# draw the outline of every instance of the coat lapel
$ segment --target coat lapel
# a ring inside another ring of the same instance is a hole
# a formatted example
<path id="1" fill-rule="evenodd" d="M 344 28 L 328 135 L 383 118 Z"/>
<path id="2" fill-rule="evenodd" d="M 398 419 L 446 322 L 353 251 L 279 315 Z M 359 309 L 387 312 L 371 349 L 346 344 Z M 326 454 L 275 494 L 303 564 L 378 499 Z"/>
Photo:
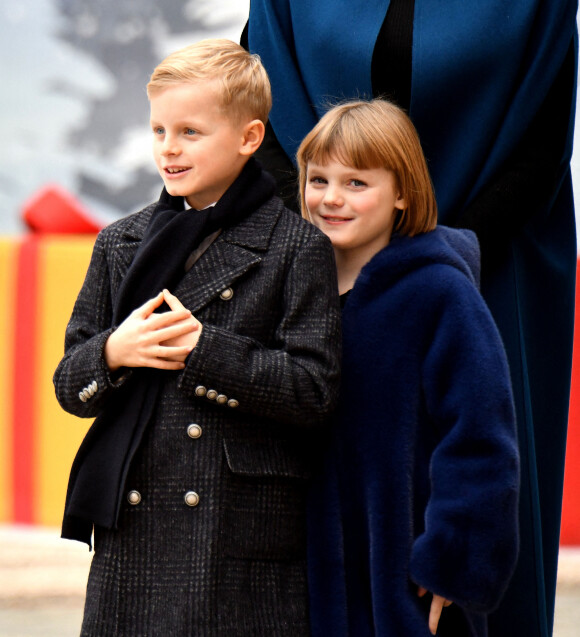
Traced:
<path id="1" fill-rule="evenodd" d="M 266 202 L 266 204 L 234 227 L 226 229 L 206 251 L 185 276 L 173 293 L 194 313 L 215 299 L 226 288 L 230 287 L 241 277 L 261 262 L 263 253 L 268 249 L 273 231 L 283 207 L 278 201 Z"/>
<path id="2" fill-rule="evenodd" d="M 261 262 L 262 255 L 268 248 L 275 226 L 284 207 L 278 200 L 271 200 L 234 227 L 226 229 L 205 252 L 184 277 L 173 292 L 192 312 L 196 312 L 214 299 L 226 288 L 231 286 L 235 281 Z M 112 262 L 111 266 L 112 288 L 116 292 L 132 261 L 144 235 L 148 222 L 156 204 L 152 204 L 140 213 L 136 214 L 127 225 L 121 237 L 112 250 Z M 158 291 L 152 290 L 151 297 Z"/>
<path id="3" fill-rule="evenodd" d="M 116 293 L 122 280 L 126 274 L 128 269 L 132 262 L 139 247 L 152 214 L 157 204 L 150 205 L 140 212 L 132 215 L 118 240 L 112 248 L 111 252 L 112 256 L 110 269 L 112 290 Z"/>

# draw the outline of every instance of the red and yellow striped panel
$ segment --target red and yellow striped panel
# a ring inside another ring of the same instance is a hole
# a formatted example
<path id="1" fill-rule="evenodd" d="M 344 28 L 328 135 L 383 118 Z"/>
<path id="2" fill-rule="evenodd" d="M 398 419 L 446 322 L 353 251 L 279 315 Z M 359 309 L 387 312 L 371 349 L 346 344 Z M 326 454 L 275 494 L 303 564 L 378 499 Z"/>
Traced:
<path id="1" fill-rule="evenodd" d="M 61 523 L 69 472 L 73 458 L 89 426 L 92 421 L 75 417 L 63 411 L 56 400 L 52 379 L 55 368 L 63 354 L 65 329 L 87 269 L 95 236 L 66 237 L 62 236 L 49 236 L 42 239 L 38 252 L 37 316 L 43 318 L 36 323 L 35 340 L 38 346 L 34 376 L 37 393 L 34 416 L 35 427 L 33 484 L 34 522 L 43 525 L 57 525 Z"/>
<path id="2" fill-rule="evenodd" d="M 0 297 L 3 301 L 0 305 L 0 521 L 11 521 L 13 516 L 13 442 L 12 438 L 13 390 L 13 369 L 11 363 L 13 359 L 13 338 L 16 313 L 15 312 L 17 257 L 19 245 L 14 239 L 6 238 L 0 238 Z"/>
<path id="3" fill-rule="evenodd" d="M 54 395 L 52 376 L 63 351 L 65 328 L 90 259 L 95 236 L 41 236 L 30 235 L 23 238 L 0 238 L 0 293 L 4 302 L 0 314 L 0 402 L 0 521 L 57 526 L 61 521 L 68 475 L 74 455 L 90 423 L 66 414 L 59 406 Z"/>

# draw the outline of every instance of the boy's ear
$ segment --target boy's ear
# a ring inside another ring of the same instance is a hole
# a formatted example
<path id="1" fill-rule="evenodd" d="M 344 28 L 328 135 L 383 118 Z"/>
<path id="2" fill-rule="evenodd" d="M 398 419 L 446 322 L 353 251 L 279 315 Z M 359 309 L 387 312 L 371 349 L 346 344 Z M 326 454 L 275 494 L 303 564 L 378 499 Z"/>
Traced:
<path id="1" fill-rule="evenodd" d="M 242 143 L 240 149 L 240 154 L 245 155 L 251 155 L 258 149 L 262 142 L 265 134 L 265 125 L 261 120 L 255 119 L 246 124 L 243 130 L 243 134 Z"/>

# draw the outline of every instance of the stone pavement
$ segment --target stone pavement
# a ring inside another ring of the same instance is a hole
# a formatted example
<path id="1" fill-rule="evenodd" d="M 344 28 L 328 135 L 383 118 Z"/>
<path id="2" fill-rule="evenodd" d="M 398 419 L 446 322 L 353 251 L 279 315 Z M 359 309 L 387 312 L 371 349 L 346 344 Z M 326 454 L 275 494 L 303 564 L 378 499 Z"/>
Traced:
<path id="1" fill-rule="evenodd" d="M 0 637 L 75 637 L 79 635 L 86 581 L 92 553 L 81 543 L 61 540 L 56 529 L 39 529 L 34 527 L 0 526 Z M 580 548 L 562 548 L 560 556 L 554 637 L 578 637 L 580 633 Z"/>

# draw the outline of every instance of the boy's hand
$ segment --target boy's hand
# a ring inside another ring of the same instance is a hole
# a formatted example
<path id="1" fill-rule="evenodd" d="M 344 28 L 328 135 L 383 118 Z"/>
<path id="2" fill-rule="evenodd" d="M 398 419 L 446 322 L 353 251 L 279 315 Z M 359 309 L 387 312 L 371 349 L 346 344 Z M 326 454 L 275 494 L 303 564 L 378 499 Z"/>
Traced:
<path id="1" fill-rule="evenodd" d="M 203 328 L 202 324 L 194 317 L 189 313 L 195 322 L 195 328 L 191 331 L 167 340 L 163 342 L 163 345 L 175 347 L 182 346 L 188 346 L 190 347 L 189 351 L 193 350 L 197 344 Z M 163 289 L 164 300 L 173 312 L 188 311 L 182 304 L 177 297 L 170 293 L 167 289 Z"/>
<path id="2" fill-rule="evenodd" d="M 436 634 L 437 629 L 443 608 L 451 605 L 452 601 L 446 599 L 438 595 L 434 594 L 431 604 L 429 618 L 429 629 L 432 635 Z M 423 597 L 428 592 L 425 588 L 418 586 L 418 596 Z"/>
<path id="3" fill-rule="evenodd" d="M 172 343 L 176 338 L 179 342 L 184 335 L 195 333 L 199 328 L 199 324 L 189 311 L 180 304 L 178 309 L 163 313 L 155 313 L 154 310 L 161 306 L 165 299 L 163 292 L 133 311 L 109 337 L 105 346 L 104 357 L 110 370 L 114 371 L 121 367 L 148 367 L 166 370 L 179 370 L 184 368 L 184 360 L 194 346 L 181 342 Z"/>

